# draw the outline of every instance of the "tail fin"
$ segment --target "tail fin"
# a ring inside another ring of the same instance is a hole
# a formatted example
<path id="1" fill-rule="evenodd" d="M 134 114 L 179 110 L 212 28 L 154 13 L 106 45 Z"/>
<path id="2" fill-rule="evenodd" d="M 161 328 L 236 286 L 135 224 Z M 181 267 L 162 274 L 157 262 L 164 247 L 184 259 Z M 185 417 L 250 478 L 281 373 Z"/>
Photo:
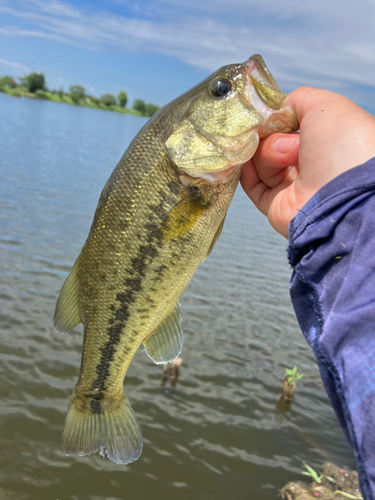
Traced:
<path id="1" fill-rule="evenodd" d="M 127 464 L 133 462 L 138 459 L 141 453 L 143 444 L 140 427 L 136 417 L 127 398 L 124 396 L 122 403 L 114 408 L 109 406 L 101 412 L 78 411 L 73 398 L 66 418 L 62 440 L 62 447 L 67 455 L 78 455 L 83 456 L 98 452 L 103 458 L 107 455 L 110 460 L 118 464 Z"/>

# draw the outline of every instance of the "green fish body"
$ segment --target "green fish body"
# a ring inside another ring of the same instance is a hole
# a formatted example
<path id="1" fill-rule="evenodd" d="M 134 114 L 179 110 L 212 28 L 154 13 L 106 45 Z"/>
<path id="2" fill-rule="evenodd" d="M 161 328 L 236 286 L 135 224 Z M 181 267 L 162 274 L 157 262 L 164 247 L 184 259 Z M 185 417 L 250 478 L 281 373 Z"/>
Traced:
<path id="1" fill-rule="evenodd" d="M 228 208 L 237 186 L 242 164 L 254 154 L 260 138 L 275 131 L 292 132 L 299 126 L 285 94 L 280 91 L 260 56 L 254 56 L 244 63 L 225 66 L 198 85 L 160 110 L 148 121 L 129 146 L 102 191 L 88 238 L 62 289 L 57 303 L 54 320 L 55 328 L 61 332 L 69 331 L 81 322 L 85 325 L 80 375 L 72 397 L 64 428 L 62 445 L 67 455 L 86 455 L 96 452 L 119 464 L 130 463 L 138 458 L 142 449 L 142 439 L 139 425 L 123 389 L 123 381 L 129 365 L 137 349 L 143 342 L 147 354 L 157 363 L 168 363 L 181 353 L 183 338 L 178 300 L 200 263 L 208 256 L 220 234 Z"/>

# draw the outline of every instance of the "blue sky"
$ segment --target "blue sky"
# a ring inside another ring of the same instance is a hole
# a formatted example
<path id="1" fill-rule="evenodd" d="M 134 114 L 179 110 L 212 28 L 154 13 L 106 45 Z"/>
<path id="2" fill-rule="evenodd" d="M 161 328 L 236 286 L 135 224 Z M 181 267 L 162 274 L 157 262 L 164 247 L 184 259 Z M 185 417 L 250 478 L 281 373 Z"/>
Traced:
<path id="1" fill-rule="evenodd" d="M 122 88 L 128 93 L 131 101 L 137 97 L 159 104 L 164 104 L 186 90 L 223 64 L 245 61 L 252 53 L 261 53 L 283 91 L 290 91 L 302 85 L 311 85 L 332 90 L 347 96 L 371 111 L 375 112 L 375 0 L 198 0 L 185 1 L 165 0 L 64 0 L 0 0 L 0 73 L 21 76 L 30 71 L 41 71 L 45 74 L 49 88 L 67 87 L 71 84 L 82 84 L 88 93 L 98 96 L 107 92 L 116 93 Z"/>

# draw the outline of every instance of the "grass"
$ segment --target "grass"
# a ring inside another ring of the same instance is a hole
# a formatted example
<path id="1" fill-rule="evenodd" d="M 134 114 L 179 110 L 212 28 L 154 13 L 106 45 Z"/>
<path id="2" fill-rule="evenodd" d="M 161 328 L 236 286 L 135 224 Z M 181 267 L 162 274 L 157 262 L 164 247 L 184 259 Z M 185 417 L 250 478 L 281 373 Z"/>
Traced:
<path id="1" fill-rule="evenodd" d="M 65 95 L 63 95 L 61 99 L 63 100 L 60 102 L 64 102 L 68 104 L 74 105 L 74 104 L 73 100 L 69 97 Z"/>

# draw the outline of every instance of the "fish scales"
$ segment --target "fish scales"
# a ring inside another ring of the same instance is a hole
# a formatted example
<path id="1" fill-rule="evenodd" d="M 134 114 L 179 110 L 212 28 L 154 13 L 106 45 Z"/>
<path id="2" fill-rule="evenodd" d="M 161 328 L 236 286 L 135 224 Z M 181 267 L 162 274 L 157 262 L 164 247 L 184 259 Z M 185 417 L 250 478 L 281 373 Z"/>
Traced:
<path id="1" fill-rule="evenodd" d="M 68 331 L 81 321 L 84 325 L 84 338 L 80 374 L 72 398 L 63 433 L 63 447 L 67 454 L 87 455 L 96 451 L 117 463 L 128 463 L 137 459 L 143 447 L 139 425 L 130 404 L 123 391 L 123 379 L 134 355 L 143 341 L 147 354 L 156 362 L 168 362 L 179 354 L 183 341 L 178 300 L 200 263 L 207 257 L 220 234 L 228 207 L 238 184 L 241 166 L 255 151 L 260 137 L 276 131 L 291 132 L 299 126 L 285 96 L 278 88 L 260 56 L 254 56 L 243 64 L 226 66 L 185 94 L 160 110 L 143 128 L 129 146 L 102 191 L 87 240 L 62 290 L 56 307 L 55 324 L 60 331 Z"/>
<path id="2" fill-rule="evenodd" d="M 102 391 L 109 376 L 109 386 L 114 387 L 113 381 L 118 382 L 118 390 L 122 395 L 122 381 L 130 359 L 128 355 L 132 348 L 137 349 L 142 340 L 154 331 L 170 308 L 170 304 L 175 302 L 191 277 L 184 269 L 192 265 L 192 255 L 180 252 L 186 241 L 169 239 L 167 233 L 157 230 L 172 208 L 180 201 L 182 189 L 168 156 L 161 154 L 160 162 L 147 177 L 141 177 L 139 187 L 129 195 L 129 200 L 123 200 L 119 210 L 116 192 L 109 196 L 104 210 L 99 206 L 98 222 L 82 253 L 86 266 L 82 271 L 83 278 L 81 291 L 85 313 L 86 335 L 84 344 L 89 363 L 83 362 L 79 388 L 84 398 L 91 391 Z M 194 249 L 192 253 L 197 266 L 201 261 L 220 221 L 226 213 L 226 204 L 215 192 L 218 208 L 214 212 L 217 223 L 206 230 L 206 218 L 210 217 L 209 211 L 193 235 L 186 235 Z M 108 233 L 114 232 L 123 218 L 122 208 L 126 211 L 129 206 L 138 208 L 130 217 L 130 222 L 122 238 L 108 240 Z M 238 180 L 234 179 L 224 190 L 224 197 L 232 196 Z M 127 158 L 119 165 L 120 177 L 123 173 Z M 103 255 L 109 255 L 109 250 L 114 259 L 103 259 Z M 116 204 L 115 217 L 111 209 L 112 202 Z M 158 289 L 157 295 L 151 290 L 157 283 Z M 170 184 L 175 186 L 173 195 Z M 144 317 L 138 317 L 140 309 Z M 108 365 L 114 360 L 111 370 Z M 95 286 L 100 282 L 100 290 Z"/>

